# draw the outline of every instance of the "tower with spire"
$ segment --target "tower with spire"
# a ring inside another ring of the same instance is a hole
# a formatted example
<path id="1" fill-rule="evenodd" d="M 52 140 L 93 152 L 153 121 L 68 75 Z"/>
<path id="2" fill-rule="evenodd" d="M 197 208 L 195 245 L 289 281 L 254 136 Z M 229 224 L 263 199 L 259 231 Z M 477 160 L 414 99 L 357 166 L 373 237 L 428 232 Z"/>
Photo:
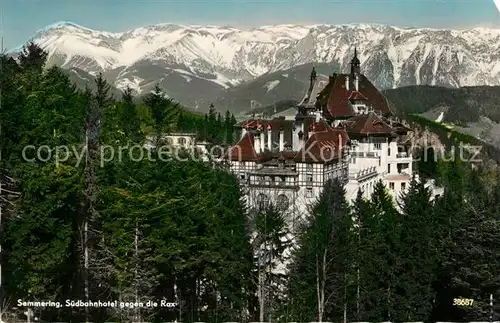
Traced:
<path id="1" fill-rule="evenodd" d="M 360 74 L 360 61 L 357 55 L 357 49 L 355 46 L 354 55 L 354 56 L 351 61 L 351 79 L 354 79 L 355 76 L 359 76 Z"/>
<path id="2" fill-rule="evenodd" d="M 310 81 L 312 85 L 316 79 L 317 75 L 316 71 L 314 66 L 313 66 L 310 76 Z"/>

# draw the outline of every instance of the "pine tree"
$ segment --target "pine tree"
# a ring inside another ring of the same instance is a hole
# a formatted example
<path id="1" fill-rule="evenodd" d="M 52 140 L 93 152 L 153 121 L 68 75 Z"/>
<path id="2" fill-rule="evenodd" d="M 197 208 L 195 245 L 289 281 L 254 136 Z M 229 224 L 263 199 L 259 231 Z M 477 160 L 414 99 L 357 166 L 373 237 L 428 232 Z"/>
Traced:
<path id="1" fill-rule="evenodd" d="M 375 185 L 369 206 L 372 215 L 365 218 L 361 224 L 361 237 L 360 254 L 361 262 L 360 281 L 360 315 L 363 321 L 385 321 L 394 319 L 396 298 L 395 289 L 397 284 L 398 266 L 399 261 L 398 250 L 400 231 L 400 217 L 395 207 L 393 199 L 384 184 L 380 181 Z"/>
<path id="2" fill-rule="evenodd" d="M 109 277 L 109 273 L 106 269 L 106 263 L 107 257 L 102 230 L 102 220 L 99 211 L 98 199 L 99 193 L 98 171 L 100 163 L 100 153 L 101 121 L 106 108 L 109 103 L 110 99 L 108 95 L 109 86 L 100 74 L 96 80 L 97 90 L 88 100 L 88 104 L 85 123 L 85 133 L 86 157 L 84 173 L 84 184 L 82 204 L 79 213 L 79 227 L 83 235 L 80 244 L 80 250 L 81 254 L 80 259 L 83 266 L 82 271 L 84 287 L 84 294 L 85 300 L 89 300 L 93 296 L 100 295 L 102 290 L 106 288 L 105 279 Z M 88 321 L 91 314 L 88 308 L 86 308 L 85 314 Z"/>
<path id="3" fill-rule="evenodd" d="M 447 172 L 449 179 L 446 183 L 444 197 L 438 202 L 436 210 L 439 214 L 448 214 L 448 223 L 445 227 L 448 236 L 441 245 L 443 258 L 438 274 L 439 280 L 435 285 L 437 296 L 437 304 L 434 314 L 434 318 L 444 318 L 448 320 L 488 320 L 490 314 L 489 295 L 493 294 L 495 298 L 499 297 L 499 276 L 496 242 L 499 238 L 498 231 L 498 217 L 494 212 L 495 207 L 490 207 L 497 203 L 494 198 L 495 194 L 490 195 L 485 188 L 478 172 L 467 170 L 467 166 L 453 161 L 448 165 Z M 473 306 L 463 306 L 456 304 L 457 299 L 474 299 Z M 493 320 L 498 319 L 498 307 L 496 305 Z M 447 213 L 451 211 L 452 215 Z"/>
<path id="4" fill-rule="evenodd" d="M 289 295 L 294 308 L 290 309 L 291 320 L 313 320 L 321 322 L 325 320 L 331 321 L 335 320 L 346 319 L 353 297 L 352 293 L 353 287 L 354 270 L 351 266 L 355 258 L 354 232 L 352 230 L 353 225 L 350 211 L 346 202 L 344 188 L 340 182 L 331 180 L 326 183 L 318 200 L 313 206 L 306 230 L 301 238 L 300 247 L 295 256 L 290 278 Z M 310 284 L 307 288 L 305 284 Z M 315 300 L 311 303 L 311 298 Z"/>
<path id="5" fill-rule="evenodd" d="M 288 246 L 286 238 L 289 233 L 284 214 L 272 203 L 267 203 L 267 205 L 263 205 L 254 215 L 253 221 L 255 236 L 253 243 L 256 256 L 257 268 L 257 280 L 259 304 L 259 317 L 261 322 L 272 320 L 276 310 L 276 299 L 275 295 L 279 281 L 279 275 L 274 274 L 280 264 L 283 264 L 286 260 L 283 254 Z"/>
<path id="6" fill-rule="evenodd" d="M 18 58 L 21 67 L 26 70 L 32 70 L 37 72 L 41 72 L 41 71 L 45 65 L 48 54 L 39 46 L 32 41 L 23 47 L 23 48 Z"/>
<path id="7" fill-rule="evenodd" d="M 408 321 L 412 320 L 425 321 L 429 319 L 432 311 L 435 295 L 432 285 L 436 272 L 439 259 L 438 241 L 439 237 L 435 232 L 439 227 L 433 212 L 433 204 L 430 199 L 431 194 L 422 181 L 418 182 L 413 177 L 408 192 L 402 197 L 401 208 L 402 222 L 399 243 L 399 262 L 405 265 L 399 269 L 397 289 L 400 296 L 399 311 L 395 313 L 395 320 Z"/>
<path id="8" fill-rule="evenodd" d="M 134 100 L 131 87 L 127 87 L 122 94 L 122 103 L 120 106 L 120 126 L 123 131 L 126 139 L 136 142 L 140 140 L 141 131 L 140 126 L 140 120 L 138 116 L 137 111 L 136 105 L 133 100 Z"/>
<path id="9" fill-rule="evenodd" d="M 170 101 L 166 99 L 161 89 L 158 84 L 155 87 L 154 92 L 148 94 L 144 100 L 144 102 L 149 108 L 154 121 L 154 125 L 156 140 L 156 147 L 159 147 L 163 132 L 167 130 L 167 109 Z"/>
<path id="10" fill-rule="evenodd" d="M 369 250 L 369 244 L 371 243 L 370 236 L 374 233 L 366 230 L 370 229 L 369 221 L 372 219 L 372 215 L 369 201 L 364 199 L 362 190 L 358 189 L 357 196 L 353 204 L 352 211 L 352 216 L 354 220 L 354 226 L 356 234 L 355 260 L 356 277 L 355 279 L 356 283 L 355 312 L 355 321 L 361 321 L 363 316 L 363 309 L 361 301 L 361 290 L 365 290 L 363 282 L 361 279 L 361 271 L 368 268 L 371 264 L 370 259 L 366 258 L 367 254 L 365 251 Z"/>

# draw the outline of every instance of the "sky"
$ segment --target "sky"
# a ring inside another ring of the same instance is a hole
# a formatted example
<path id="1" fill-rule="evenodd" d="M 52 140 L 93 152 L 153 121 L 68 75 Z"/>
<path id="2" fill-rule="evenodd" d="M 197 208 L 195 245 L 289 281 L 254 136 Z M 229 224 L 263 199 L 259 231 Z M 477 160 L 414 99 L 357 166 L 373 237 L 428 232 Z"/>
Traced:
<path id="1" fill-rule="evenodd" d="M 462 29 L 478 26 L 500 28 L 500 14 L 492 0 L 320 0 L 148 0 L 0 0 L 1 18 L 0 33 L 4 38 L 4 48 L 16 47 L 26 42 L 38 30 L 57 21 L 70 21 L 89 28 L 114 32 L 121 32 L 142 26 L 161 23 L 200 24 L 227 25 L 240 28 L 250 28 L 255 26 L 286 23 L 319 23 L 334 24 L 357 23 L 378 23 L 404 27 L 455 28 Z"/>

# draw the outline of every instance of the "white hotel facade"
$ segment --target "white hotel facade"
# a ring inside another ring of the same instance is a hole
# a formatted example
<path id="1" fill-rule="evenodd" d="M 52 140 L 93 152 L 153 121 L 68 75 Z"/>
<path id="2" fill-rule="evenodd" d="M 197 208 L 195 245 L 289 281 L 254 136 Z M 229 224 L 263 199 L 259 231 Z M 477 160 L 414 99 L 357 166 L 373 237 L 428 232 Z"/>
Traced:
<path id="1" fill-rule="evenodd" d="M 228 157 L 231 171 L 235 173 L 244 189 L 250 206 L 259 208 L 271 202 L 291 215 L 292 227 L 296 220 L 300 220 L 307 211 L 307 207 L 318 197 L 326 180 L 330 178 L 337 178 L 345 183 L 346 197 L 350 201 L 356 198 L 359 188 L 366 198 L 370 196 L 376 183 L 381 180 L 396 199 L 409 187 L 411 179 L 414 174 L 412 157 L 407 146 L 401 144 L 409 129 L 396 122 L 385 98 L 365 76 L 360 73 L 360 63 L 355 51 L 349 74 L 334 74 L 328 78 L 317 76 L 314 67 L 310 79 L 310 85 L 304 98 L 297 108 L 294 116 L 279 116 L 266 120 L 247 120 L 237 126 L 241 132 L 241 139 L 232 149 Z M 441 193 L 439 189 L 432 187 L 433 196 Z"/>

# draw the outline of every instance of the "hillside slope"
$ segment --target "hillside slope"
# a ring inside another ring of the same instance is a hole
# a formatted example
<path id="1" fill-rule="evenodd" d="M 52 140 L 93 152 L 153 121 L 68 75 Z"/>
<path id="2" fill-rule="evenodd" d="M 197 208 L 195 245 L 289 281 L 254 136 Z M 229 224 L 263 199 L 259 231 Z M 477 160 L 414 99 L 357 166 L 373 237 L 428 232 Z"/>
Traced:
<path id="1" fill-rule="evenodd" d="M 69 22 L 61 22 L 49 26 L 35 33 L 32 39 L 48 51 L 50 63 L 67 68 L 78 68 L 93 75 L 102 71 L 115 87 L 122 89 L 129 84 L 139 94 L 148 92 L 155 82 L 162 81 L 165 85 L 165 92 L 186 105 L 206 109 L 208 102 L 225 90 L 263 75 L 290 69 L 297 66 L 313 63 L 338 66 L 341 71 L 348 70 L 353 51 L 357 46 L 362 66 L 362 71 L 378 88 L 385 89 L 411 85 L 435 85 L 449 87 L 457 87 L 481 85 L 500 85 L 500 54 L 497 47 L 500 42 L 500 29 L 477 28 L 466 30 L 454 30 L 419 28 L 408 28 L 371 24 L 343 25 L 303 25 L 297 24 L 265 26 L 247 30 L 223 26 L 211 26 L 164 24 L 142 27 L 119 33 L 94 30 Z"/>

